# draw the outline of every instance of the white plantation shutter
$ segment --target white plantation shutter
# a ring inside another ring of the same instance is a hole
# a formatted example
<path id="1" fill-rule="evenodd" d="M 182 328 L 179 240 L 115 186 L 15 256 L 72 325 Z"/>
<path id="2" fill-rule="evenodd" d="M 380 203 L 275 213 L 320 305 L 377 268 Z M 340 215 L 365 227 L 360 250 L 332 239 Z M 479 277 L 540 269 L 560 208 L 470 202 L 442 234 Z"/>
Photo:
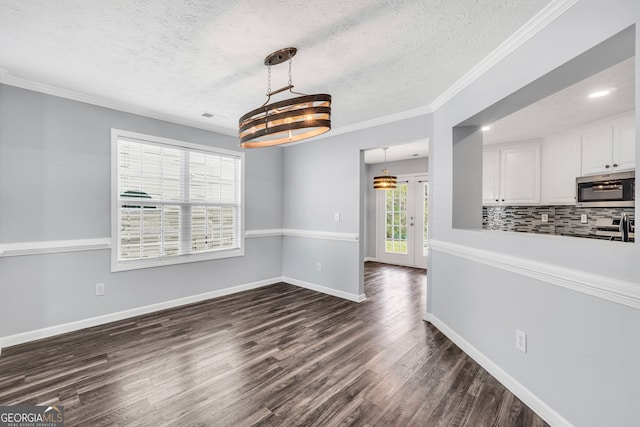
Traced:
<path id="1" fill-rule="evenodd" d="M 168 259 L 183 258 L 180 262 L 242 255 L 242 212 L 242 154 L 147 136 L 114 130 L 113 138 L 117 187 L 115 191 L 117 226 L 117 259 L 113 259 L 115 269 L 139 268 L 144 260 L 150 260 L 151 264 L 160 265 L 176 263 Z"/>

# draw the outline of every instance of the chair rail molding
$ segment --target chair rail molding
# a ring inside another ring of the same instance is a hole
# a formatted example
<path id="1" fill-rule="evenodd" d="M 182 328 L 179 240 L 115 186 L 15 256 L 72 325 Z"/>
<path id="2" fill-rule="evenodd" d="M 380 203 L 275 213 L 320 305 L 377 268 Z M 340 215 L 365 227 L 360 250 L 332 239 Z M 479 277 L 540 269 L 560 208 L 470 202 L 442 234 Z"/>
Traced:
<path id="1" fill-rule="evenodd" d="M 93 238 L 91 239 L 59 240 L 49 241 L 18 242 L 16 243 L 0 243 L 0 257 L 22 256 L 29 255 L 35 255 L 66 252 L 70 252 L 94 250 L 102 250 L 111 248 L 111 238 Z"/>
<path id="2" fill-rule="evenodd" d="M 550 264 L 478 249 L 439 240 L 430 240 L 429 246 L 431 250 L 448 254 L 511 272 L 599 298 L 640 309 L 640 283 L 617 279 Z"/>
<path id="3" fill-rule="evenodd" d="M 0 243 L 0 257 L 6 257 L 36 255 L 71 252 L 111 249 L 112 245 L 111 238 L 106 237 L 101 238 L 39 241 L 7 243 Z M 288 229 L 279 228 L 275 229 L 267 229 L 245 230 L 245 238 L 249 239 L 256 238 L 285 236 L 322 239 L 340 241 L 358 242 L 359 238 L 358 233 L 347 233 L 297 229 Z"/>

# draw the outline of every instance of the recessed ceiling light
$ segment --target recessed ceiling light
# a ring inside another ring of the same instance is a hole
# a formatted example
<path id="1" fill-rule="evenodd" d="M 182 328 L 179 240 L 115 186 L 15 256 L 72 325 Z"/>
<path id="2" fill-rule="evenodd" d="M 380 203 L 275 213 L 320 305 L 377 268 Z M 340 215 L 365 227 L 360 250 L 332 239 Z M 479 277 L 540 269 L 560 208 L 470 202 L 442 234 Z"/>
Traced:
<path id="1" fill-rule="evenodd" d="M 491 129 L 493 127 L 486 125 L 488 126 L 484 126 L 480 129 L 483 131 L 487 131 Z"/>
<path id="2" fill-rule="evenodd" d="M 589 98 L 597 98 L 605 96 L 611 93 L 611 92 L 616 89 L 605 89 L 607 90 L 602 90 L 596 91 L 590 94 L 589 93 Z"/>

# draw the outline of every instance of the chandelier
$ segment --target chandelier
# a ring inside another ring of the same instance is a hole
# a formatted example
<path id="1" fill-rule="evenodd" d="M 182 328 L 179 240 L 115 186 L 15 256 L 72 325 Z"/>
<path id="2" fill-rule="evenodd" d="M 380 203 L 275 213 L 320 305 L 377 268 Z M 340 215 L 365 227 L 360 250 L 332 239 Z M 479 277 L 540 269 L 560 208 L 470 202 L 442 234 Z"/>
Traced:
<path id="1" fill-rule="evenodd" d="M 397 184 L 397 176 L 391 176 L 389 171 L 386 166 L 386 154 L 388 147 L 383 147 L 384 153 L 384 169 L 382 169 L 382 175 L 375 176 L 373 182 L 373 188 L 377 190 L 391 190 L 396 188 Z"/>
<path id="2" fill-rule="evenodd" d="M 308 95 L 293 91 L 291 66 L 293 57 L 297 52 L 297 48 L 289 47 L 272 53 L 265 58 L 264 63 L 268 69 L 268 82 L 267 99 L 262 106 L 243 115 L 239 120 L 239 129 L 240 147 L 245 148 L 258 148 L 290 143 L 313 137 L 329 131 L 331 127 L 331 94 L 320 94 Z M 287 61 L 289 65 L 289 78 L 288 85 L 277 90 L 271 91 L 271 67 Z M 294 97 L 269 104 L 272 96 L 288 90 Z"/>

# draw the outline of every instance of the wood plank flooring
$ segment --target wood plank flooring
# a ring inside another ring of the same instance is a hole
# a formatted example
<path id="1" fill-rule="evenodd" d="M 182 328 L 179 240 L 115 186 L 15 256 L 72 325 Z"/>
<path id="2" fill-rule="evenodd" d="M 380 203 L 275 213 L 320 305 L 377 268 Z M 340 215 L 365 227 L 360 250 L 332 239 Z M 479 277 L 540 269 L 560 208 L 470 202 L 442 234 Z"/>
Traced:
<path id="1" fill-rule="evenodd" d="M 423 321 L 425 270 L 372 263 L 365 264 L 365 302 L 359 304 L 282 283 L 5 349 L 0 357 L 0 405 L 64 405 L 66 426 L 436 426 L 547 426 L 543 421 L 434 327 Z"/>

